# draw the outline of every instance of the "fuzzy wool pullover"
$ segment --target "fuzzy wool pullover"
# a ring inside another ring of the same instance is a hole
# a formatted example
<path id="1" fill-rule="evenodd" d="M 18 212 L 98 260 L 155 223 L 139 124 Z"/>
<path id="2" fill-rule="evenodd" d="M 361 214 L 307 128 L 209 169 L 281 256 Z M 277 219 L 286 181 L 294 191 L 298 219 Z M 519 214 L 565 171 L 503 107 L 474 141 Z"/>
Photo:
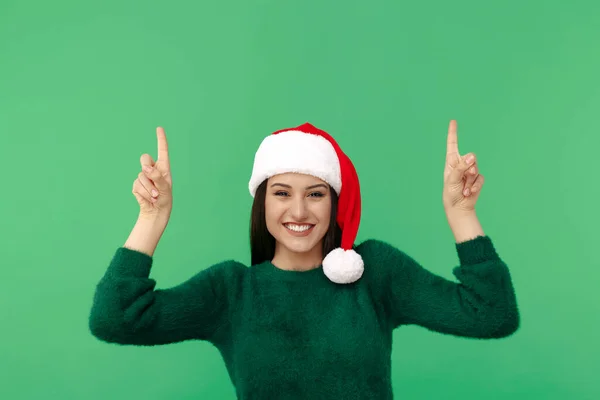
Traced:
<path id="1" fill-rule="evenodd" d="M 323 274 L 322 267 L 303 272 L 282 270 L 267 262 L 249 267 L 232 260 L 221 262 L 201 271 L 186 282 L 169 289 L 155 289 L 156 282 L 149 277 L 153 259 L 148 255 L 122 247 L 118 248 L 105 274 L 97 285 L 89 322 L 92 335 L 106 342 L 128 345 L 157 345 L 189 340 L 207 340 L 221 353 L 238 399 L 346 399 L 392 399 L 391 370 L 392 332 L 401 325 L 414 324 L 440 333 L 481 339 L 506 337 L 517 330 L 520 318 L 510 274 L 506 264 L 501 260 L 488 236 L 479 237 L 456 245 L 460 265 L 452 270 L 458 282 L 445 279 L 428 271 L 407 254 L 385 242 L 372 239 L 363 242 L 355 248 L 364 260 L 365 268 L 362 278 L 351 284 L 334 284 Z"/>

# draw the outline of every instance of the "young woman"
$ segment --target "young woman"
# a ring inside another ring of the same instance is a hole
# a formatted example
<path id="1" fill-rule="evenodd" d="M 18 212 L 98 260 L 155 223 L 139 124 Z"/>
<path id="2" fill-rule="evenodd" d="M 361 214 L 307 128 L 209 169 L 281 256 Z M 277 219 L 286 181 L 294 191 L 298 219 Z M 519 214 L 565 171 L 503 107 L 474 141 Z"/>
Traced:
<path id="1" fill-rule="evenodd" d="M 250 234 L 252 256 L 250 267 L 233 260 L 224 261 L 199 272 L 181 285 L 167 289 L 155 289 L 156 282 L 149 278 L 153 253 L 169 219 L 172 205 L 172 186 L 166 137 L 162 128 L 157 129 L 159 149 L 157 162 L 145 153 L 141 160 L 143 170 L 134 183 L 133 193 L 140 204 L 140 217 L 123 247 L 118 248 L 105 274 L 97 286 L 90 317 L 90 330 L 98 338 L 106 342 L 136 345 L 156 345 L 196 339 L 210 341 L 220 351 L 239 399 L 392 399 L 391 358 L 393 329 L 412 323 L 440 333 L 473 338 L 502 338 L 514 333 L 519 325 L 519 315 L 509 270 L 497 254 L 490 238 L 484 234 L 473 210 L 484 182 L 474 158 L 459 156 L 455 121 L 450 121 L 443 201 L 461 264 L 453 270 L 458 284 L 427 271 L 406 253 L 381 240 L 369 239 L 355 246 L 361 207 L 359 182 L 354 166 L 330 135 L 308 123 L 273 133 L 265 138 L 256 153 L 248 190 L 254 198 Z"/>

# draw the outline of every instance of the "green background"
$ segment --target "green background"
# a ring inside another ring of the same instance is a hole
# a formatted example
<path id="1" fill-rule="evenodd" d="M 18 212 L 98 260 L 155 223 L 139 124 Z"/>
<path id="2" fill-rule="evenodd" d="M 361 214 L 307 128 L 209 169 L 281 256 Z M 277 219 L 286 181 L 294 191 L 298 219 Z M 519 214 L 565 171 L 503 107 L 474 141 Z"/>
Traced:
<path id="1" fill-rule="evenodd" d="M 143 152 L 156 157 L 155 126 L 164 125 L 169 143 L 174 183 L 174 207 L 170 222 L 157 250 L 151 275 L 161 288 L 176 285 L 202 269 L 229 257 L 249 264 L 248 230 L 251 201 L 247 186 L 255 150 L 267 134 L 308 121 L 332 133 L 358 169 L 363 197 L 363 216 L 357 242 L 373 237 L 386 240 L 410 254 L 430 270 L 449 279 L 458 259 L 442 205 L 442 179 L 448 122 L 457 118 L 460 152 L 475 152 L 486 183 L 476 208 L 483 227 L 512 271 L 523 322 L 518 332 L 505 340 L 483 341 L 445 336 L 415 326 L 394 331 L 393 372 L 394 396 L 400 399 L 592 399 L 600 398 L 598 330 L 600 326 L 598 236 L 598 170 L 600 86 L 598 1 L 457 1 L 413 2 L 391 1 L 102 1 L 0 1 L 0 154 L 2 162 L 0 253 L 0 399 L 234 399 L 234 391 L 217 350 L 206 342 L 189 342 L 151 348 L 111 345 L 96 340 L 88 331 L 87 321 L 95 286 L 135 223 L 138 207 L 131 190 Z"/>

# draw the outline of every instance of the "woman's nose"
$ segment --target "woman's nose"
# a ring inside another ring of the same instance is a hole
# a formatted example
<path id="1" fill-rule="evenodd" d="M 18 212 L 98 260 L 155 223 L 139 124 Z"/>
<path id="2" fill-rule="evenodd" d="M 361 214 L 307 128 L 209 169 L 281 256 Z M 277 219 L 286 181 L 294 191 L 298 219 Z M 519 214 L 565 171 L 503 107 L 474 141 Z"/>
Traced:
<path id="1" fill-rule="evenodd" d="M 296 198 L 292 207 L 292 213 L 294 218 L 300 220 L 306 218 L 308 215 L 308 208 L 305 202 L 304 198 L 298 197 L 300 198 Z"/>

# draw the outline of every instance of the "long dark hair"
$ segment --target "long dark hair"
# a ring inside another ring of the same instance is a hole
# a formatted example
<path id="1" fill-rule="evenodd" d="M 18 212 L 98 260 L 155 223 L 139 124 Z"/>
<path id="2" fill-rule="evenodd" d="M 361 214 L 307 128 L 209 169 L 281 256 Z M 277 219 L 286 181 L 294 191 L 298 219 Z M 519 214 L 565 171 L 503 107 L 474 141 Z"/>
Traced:
<path id="1" fill-rule="evenodd" d="M 265 203 L 267 187 L 267 179 L 257 187 L 251 212 L 250 229 L 251 265 L 259 264 L 273 259 L 275 251 L 275 239 L 270 233 L 267 228 L 265 216 Z M 328 230 L 323 239 L 323 257 L 331 251 L 341 245 L 341 240 L 342 232 L 336 221 L 337 215 L 338 196 L 330 185 L 331 209 L 331 216 Z"/>

